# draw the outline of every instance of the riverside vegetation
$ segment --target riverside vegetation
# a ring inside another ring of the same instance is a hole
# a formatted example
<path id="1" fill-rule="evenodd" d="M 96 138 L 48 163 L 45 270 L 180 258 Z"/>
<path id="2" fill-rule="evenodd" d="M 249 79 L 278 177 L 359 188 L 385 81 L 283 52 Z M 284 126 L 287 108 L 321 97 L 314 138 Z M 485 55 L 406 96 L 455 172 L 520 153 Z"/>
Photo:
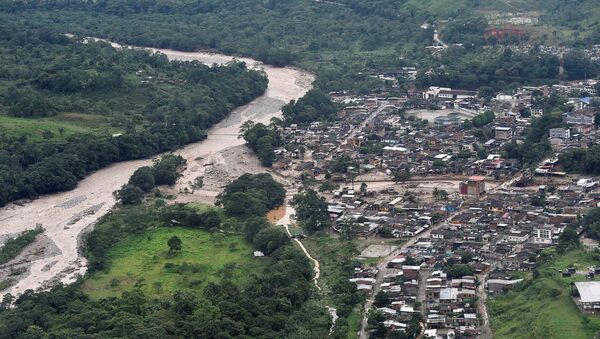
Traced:
<path id="1" fill-rule="evenodd" d="M 118 161 L 143 158 L 162 152 L 171 151 L 186 144 L 206 138 L 206 129 L 226 116 L 233 108 L 247 103 L 263 93 L 267 85 L 267 78 L 259 72 L 248 70 L 243 63 L 209 67 L 197 62 L 180 62 L 168 61 L 165 55 L 153 54 L 144 50 L 117 50 L 102 42 L 84 44 L 48 30 L 35 29 L 7 20 L 0 24 L 0 57 L 2 61 L 0 83 L 0 206 L 14 200 L 71 189 L 88 173 Z"/>
<path id="2" fill-rule="evenodd" d="M 156 198 L 132 207 L 122 205 L 103 218 L 97 226 L 85 239 L 84 248 L 90 263 L 90 275 L 74 285 L 56 287 L 47 292 L 35 293 L 28 291 L 16 299 L 10 296 L 5 297 L 0 312 L 0 338 L 63 337 L 86 337 L 90 336 L 156 338 L 168 336 L 217 338 L 244 337 L 260 338 L 326 336 L 330 326 L 330 319 L 324 308 L 313 299 L 312 268 L 306 257 L 291 242 L 282 229 L 270 225 L 262 212 L 283 202 L 285 190 L 268 175 L 244 175 L 226 187 L 220 199 L 225 209 L 185 204 L 165 205 L 162 199 Z M 166 241 L 174 236 L 181 240 L 180 251 L 170 252 Z M 244 207 L 227 208 L 241 195 L 254 202 Z M 257 258 L 251 257 L 252 247 L 262 251 L 269 257 Z M 8 308 L 11 301 L 18 307 Z"/>

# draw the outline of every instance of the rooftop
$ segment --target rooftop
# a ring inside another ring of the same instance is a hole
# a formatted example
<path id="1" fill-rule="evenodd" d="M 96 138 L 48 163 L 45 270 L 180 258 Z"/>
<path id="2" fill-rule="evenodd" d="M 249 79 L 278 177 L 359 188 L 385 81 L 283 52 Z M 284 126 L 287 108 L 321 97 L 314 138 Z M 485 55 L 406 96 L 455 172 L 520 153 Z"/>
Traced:
<path id="1" fill-rule="evenodd" d="M 576 282 L 574 283 L 579 292 L 581 301 L 585 303 L 600 302 L 600 281 L 592 281 L 588 282 Z"/>

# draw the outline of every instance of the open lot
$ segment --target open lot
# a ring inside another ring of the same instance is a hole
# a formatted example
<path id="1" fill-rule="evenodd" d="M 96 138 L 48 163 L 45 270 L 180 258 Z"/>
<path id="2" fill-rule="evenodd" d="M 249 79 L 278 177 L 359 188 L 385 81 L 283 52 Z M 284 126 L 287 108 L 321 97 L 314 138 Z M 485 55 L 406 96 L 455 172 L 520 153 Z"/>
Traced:
<path id="1" fill-rule="evenodd" d="M 235 281 L 244 283 L 254 274 L 260 275 L 265 262 L 269 258 L 254 258 L 251 246 L 239 235 L 212 234 L 206 231 L 183 228 L 156 228 L 124 240 L 112 249 L 109 254 L 111 265 L 109 271 L 93 273 L 83 284 L 83 291 L 94 299 L 105 297 L 118 296 L 124 291 L 139 287 L 145 294 L 157 296 L 186 288 L 201 290 L 209 281 L 219 281 L 224 277 L 229 276 Z M 182 240 L 182 251 L 174 256 L 169 255 L 167 242 L 174 234 Z"/>

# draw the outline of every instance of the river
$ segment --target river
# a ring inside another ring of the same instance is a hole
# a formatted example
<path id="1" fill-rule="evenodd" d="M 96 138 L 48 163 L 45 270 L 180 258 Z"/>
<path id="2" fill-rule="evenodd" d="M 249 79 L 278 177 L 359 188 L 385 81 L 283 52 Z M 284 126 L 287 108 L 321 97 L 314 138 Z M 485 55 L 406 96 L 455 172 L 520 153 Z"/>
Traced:
<path id="1" fill-rule="evenodd" d="M 10 204 L 0 209 L 0 236 L 13 235 L 42 224 L 45 229 L 44 235 L 58 247 L 49 253 L 33 260 L 28 274 L 4 292 L 15 295 L 30 289 L 47 288 L 58 280 L 68 284 L 87 271 L 86 261 L 79 251 L 79 236 L 86 228 L 91 226 L 102 216 L 109 212 L 115 203 L 112 193 L 123 185 L 137 168 L 151 164 L 152 158 L 118 163 L 93 173 L 80 182 L 74 190 L 41 197 L 24 205 Z M 300 98 L 311 88 L 314 78 L 312 74 L 295 68 L 280 68 L 266 65 L 252 59 L 238 58 L 251 68 L 264 70 L 269 80 L 268 87 L 264 95 L 256 99 L 247 105 L 236 109 L 225 119 L 210 129 L 206 140 L 186 146 L 176 152 L 190 163 L 196 158 L 209 156 L 229 148 L 241 145 L 245 142 L 237 137 L 241 124 L 248 120 L 268 123 L 270 119 L 281 115 L 281 107 L 290 100 Z M 209 65 L 226 63 L 233 60 L 233 57 L 214 53 L 196 52 L 184 52 L 152 49 L 165 54 L 172 60 L 196 60 Z M 196 176 L 186 168 L 180 181 L 185 183 Z"/>

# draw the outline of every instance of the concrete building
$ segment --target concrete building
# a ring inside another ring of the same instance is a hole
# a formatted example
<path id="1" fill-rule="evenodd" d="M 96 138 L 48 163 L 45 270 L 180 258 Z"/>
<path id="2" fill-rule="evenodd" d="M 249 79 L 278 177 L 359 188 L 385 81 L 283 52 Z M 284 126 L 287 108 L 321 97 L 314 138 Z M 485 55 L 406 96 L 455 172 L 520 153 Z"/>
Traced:
<path id="1" fill-rule="evenodd" d="M 485 177 L 481 176 L 471 176 L 468 180 L 460 183 L 459 186 L 459 190 L 460 194 L 467 195 L 479 196 L 485 192 Z"/>
<path id="2" fill-rule="evenodd" d="M 505 127 L 499 126 L 495 128 L 495 139 L 502 140 L 507 140 L 512 139 L 513 135 L 513 129 L 510 127 Z"/>
<path id="3" fill-rule="evenodd" d="M 524 280 L 522 279 L 507 280 L 505 279 L 489 279 L 487 282 L 487 287 L 490 294 L 494 296 L 503 294 L 509 289 L 516 284 Z"/>
<path id="4" fill-rule="evenodd" d="M 553 237 L 554 233 L 553 228 L 551 225 L 542 225 L 544 226 L 534 227 L 532 231 L 533 241 L 533 242 L 539 244 L 545 244 L 549 245 L 553 243 Z"/>
<path id="5" fill-rule="evenodd" d="M 569 129 L 561 128 L 551 128 L 549 131 L 549 137 L 552 138 L 569 139 L 570 137 L 570 131 Z"/>

